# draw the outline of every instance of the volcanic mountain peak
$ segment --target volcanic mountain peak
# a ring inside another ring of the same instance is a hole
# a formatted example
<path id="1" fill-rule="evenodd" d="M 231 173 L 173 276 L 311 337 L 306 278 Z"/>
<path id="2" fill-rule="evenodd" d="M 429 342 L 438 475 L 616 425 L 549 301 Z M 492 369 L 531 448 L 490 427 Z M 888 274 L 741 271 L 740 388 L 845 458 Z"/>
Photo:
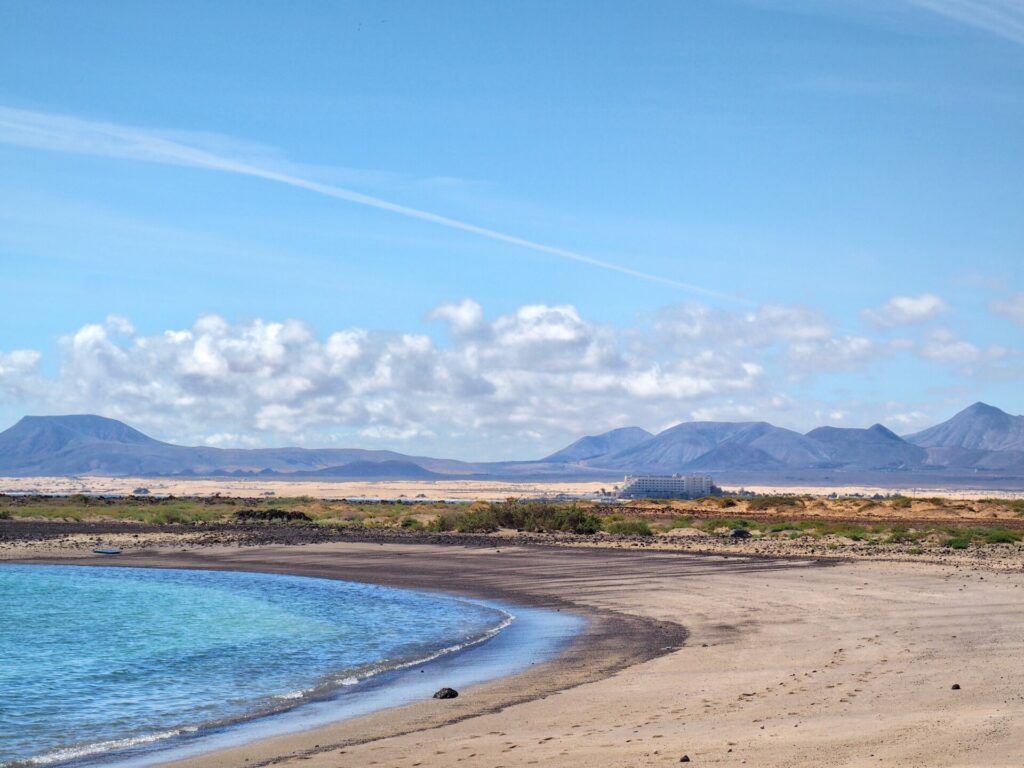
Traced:
<path id="1" fill-rule="evenodd" d="M 917 433 L 905 436 L 906 440 L 919 446 L 941 448 L 958 448 L 974 450 L 1024 451 L 1024 416 L 1015 416 L 982 402 L 975 402 L 946 421 Z"/>

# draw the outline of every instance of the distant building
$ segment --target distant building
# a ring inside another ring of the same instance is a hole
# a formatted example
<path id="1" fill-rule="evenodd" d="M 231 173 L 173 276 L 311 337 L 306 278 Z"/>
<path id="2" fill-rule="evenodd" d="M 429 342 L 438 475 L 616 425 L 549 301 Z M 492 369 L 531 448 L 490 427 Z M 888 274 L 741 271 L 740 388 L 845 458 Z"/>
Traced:
<path id="1" fill-rule="evenodd" d="M 705 475 L 627 475 L 618 493 L 619 498 L 699 498 L 710 495 L 714 487 L 712 477 Z"/>

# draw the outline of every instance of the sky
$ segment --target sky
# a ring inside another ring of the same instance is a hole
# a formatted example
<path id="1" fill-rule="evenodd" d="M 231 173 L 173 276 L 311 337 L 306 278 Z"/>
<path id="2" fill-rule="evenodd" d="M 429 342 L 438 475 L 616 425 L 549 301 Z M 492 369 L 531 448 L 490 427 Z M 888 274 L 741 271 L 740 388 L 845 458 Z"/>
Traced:
<path id="1" fill-rule="evenodd" d="M 1024 6 L 1023 0 L 787 0 L 626 2 L 200 2 L 3 0 L 0 4 L 0 429 L 26 414 L 95 413 L 121 419 L 165 441 L 224 446 L 353 446 L 470 459 L 534 458 L 581 436 L 632 424 L 656 431 L 686 420 L 764 420 L 802 432 L 823 424 L 861 428 L 880 421 L 902 435 L 930 425 L 981 399 L 1016 414 L 1024 411 Z"/>

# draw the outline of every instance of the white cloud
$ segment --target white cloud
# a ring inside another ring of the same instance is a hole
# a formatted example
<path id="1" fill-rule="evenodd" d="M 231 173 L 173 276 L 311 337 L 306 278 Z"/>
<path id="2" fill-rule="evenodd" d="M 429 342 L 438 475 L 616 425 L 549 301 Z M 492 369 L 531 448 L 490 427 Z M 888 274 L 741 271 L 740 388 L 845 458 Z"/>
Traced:
<path id="1" fill-rule="evenodd" d="M 886 423 L 890 425 L 897 433 L 906 433 L 927 427 L 935 423 L 935 418 L 919 410 L 914 410 L 907 412 L 900 412 L 890 413 L 886 418 Z"/>
<path id="2" fill-rule="evenodd" d="M 927 334 L 919 352 L 923 358 L 936 362 L 959 366 L 962 373 L 969 375 L 998 376 L 1008 374 L 1015 370 L 1015 352 L 1001 345 L 991 344 L 984 347 L 980 347 L 959 337 L 952 331 L 946 328 L 937 328 Z"/>
<path id="3" fill-rule="evenodd" d="M 921 353 L 925 358 L 939 362 L 963 364 L 976 362 L 982 358 L 982 352 L 978 347 L 964 340 L 934 340 L 925 344 L 922 348 Z"/>
<path id="4" fill-rule="evenodd" d="M 581 435 L 634 423 L 654 429 L 691 418 L 770 420 L 810 427 L 821 414 L 854 425 L 871 405 L 810 400 L 798 391 L 784 391 L 822 372 L 865 368 L 895 350 L 866 337 L 837 334 L 826 315 L 806 308 L 774 306 L 733 313 L 692 304 L 657 311 L 649 327 L 614 328 L 590 321 L 571 305 L 526 305 L 490 319 L 478 303 L 469 299 L 439 307 L 428 316 L 444 323 L 448 334 L 439 341 L 422 334 L 343 328 L 321 337 L 301 320 L 231 322 L 217 315 L 199 316 L 191 326 L 144 335 L 123 317 L 85 325 L 60 340 L 59 358 L 46 365 L 38 351 L 0 352 L 0 404 L 10 412 L 94 412 L 125 420 L 164 439 L 221 446 L 263 444 L 381 444 L 412 451 L 491 458 L 527 456 Z M 958 366 L 990 365 L 1009 350 L 976 347 L 940 327 L 912 350 L 925 359 Z"/>
<path id="5" fill-rule="evenodd" d="M 471 299 L 466 299 L 456 304 L 454 303 L 445 304 L 438 307 L 429 315 L 433 319 L 439 319 L 447 322 L 452 333 L 459 336 L 468 336 L 480 333 L 485 327 L 483 309 L 479 303 Z"/>
<path id="6" fill-rule="evenodd" d="M 989 306 L 992 312 L 1020 324 L 1024 324 L 1024 292 L 1019 292 L 1007 299 L 992 301 Z"/>
<path id="7" fill-rule="evenodd" d="M 866 310 L 862 313 L 864 317 L 878 327 L 889 328 L 906 325 L 923 323 L 933 319 L 948 311 L 949 307 L 944 300 L 934 294 L 926 293 L 919 296 L 896 296 L 891 299 L 883 306 Z"/>
<path id="8" fill-rule="evenodd" d="M 0 376 L 21 375 L 26 373 L 35 371 L 41 359 L 41 354 L 34 350 L 15 350 L 9 353 L 0 352 Z"/>
<path id="9" fill-rule="evenodd" d="M 801 342 L 790 345 L 788 356 L 791 367 L 794 371 L 805 374 L 817 372 L 851 370 L 861 367 L 879 358 L 882 352 L 872 340 L 861 336 L 844 336 L 817 341 Z"/>
<path id="10" fill-rule="evenodd" d="M 42 395 L 45 390 L 45 383 L 39 379 L 39 367 L 43 356 L 35 350 L 14 350 L 6 353 L 0 350 L 0 401 L 5 400 L 18 402 L 26 399 L 34 395 Z"/>
<path id="11" fill-rule="evenodd" d="M 123 317 L 86 325 L 60 339 L 56 375 L 41 377 L 39 352 L 23 351 L 0 354 L 0 397 L 5 405 L 45 412 L 94 412 L 125 420 L 165 438 L 214 445 L 249 445 L 255 438 L 271 444 L 329 441 L 344 433 L 355 443 L 377 440 L 438 447 L 429 437 L 465 437 L 497 454 L 505 442 L 533 442 L 636 422 L 651 423 L 684 418 L 696 408 L 721 398 L 762 396 L 772 376 L 754 346 L 718 345 L 717 331 L 663 345 L 645 343 L 650 332 L 607 327 L 586 319 L 572 305 L 526 305 L 489 320 L 478 303 L 467 300 L 439 307 L 429 316 L 447 323 L 448 341 L 440 343 L 423 334 L 341 329 L 320 338 L 301 320 L 231 322 L 217 315 L 200 316 L 191 326 L 144 335 Z M 769 338 L 825 341 L 825 336 L 802 310 L 790 315 L 782 308 L 767 308 L 755 314 L 764 323 L 722 312 L 722 320 L 750 330 L 757 344 Z"/>
<path id="12" fill-rule="evenodd" d="M 713 343 L 717 348 L 749 350 L 760 358 L 770 358 L 774 350 L 781 363 L 794 374 L 800 376 L 817 372 L 850 370 L 873 362 L 887 352 L 865 336 L 838 335 L 830 319 L 823 313 L 806 307 L 767 305 L 751 311 L 733 312 L 712 309 L 698 302 L 663 309 L 655 316 L 655 327 L 667 342 L 687 348 L 699 343 Z"/>
<path id="13" fill-rule="evenodd" d="M 701 303 L 692 302 L 663 309 L 655 315 L 655 328 L 675 340 L 687 343 L 693 340 L 713 340 L 719 343 L 738 346 L 763 347 L 791 341 L 810 342 L 827 340 L 832 334 L 831 321 L 822 313 L 806 307 L 765 305 L 755 310 L 740 312 L 734 312 L 711 308 Z"/>
<path id="14" fill-rule="evenodd" d="M 106 318 L 105 326 L 110 332 L 128 335 L 135 333 L 135 328 L 128 318 L 120 315 L 112 314 Z"/>

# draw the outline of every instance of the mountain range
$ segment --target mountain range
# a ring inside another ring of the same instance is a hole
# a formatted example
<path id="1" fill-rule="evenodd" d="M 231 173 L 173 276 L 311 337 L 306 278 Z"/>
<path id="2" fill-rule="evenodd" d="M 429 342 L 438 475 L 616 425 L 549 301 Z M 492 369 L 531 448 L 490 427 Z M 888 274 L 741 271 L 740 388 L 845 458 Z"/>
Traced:
<path id="1" fill-rule="evenodd" d="M 469 462 L 408 455 L 386 450 L 281 448 L 237 449 L 181 446 L 156 440 L 121 422 L 95 415 L 27 416 L 0 434 L 0 476 L 208 476 L 342 479 L 579 479 L 606 480 L 630 473 L 707 472 L 722 480 L 774 482 L 905 484 L 930 481 L 954 484 L 1024 486 L 1024 416 L 1013 416 L 985 403 L 975 403 L 939 425 L 902 437 L 880 424 L 865 429 L 820 427 L 804 434 L 762 422 L 685 422 L 655 434 L 635 426 L 581 438 L 541 460 L 510 462 Z"/>

